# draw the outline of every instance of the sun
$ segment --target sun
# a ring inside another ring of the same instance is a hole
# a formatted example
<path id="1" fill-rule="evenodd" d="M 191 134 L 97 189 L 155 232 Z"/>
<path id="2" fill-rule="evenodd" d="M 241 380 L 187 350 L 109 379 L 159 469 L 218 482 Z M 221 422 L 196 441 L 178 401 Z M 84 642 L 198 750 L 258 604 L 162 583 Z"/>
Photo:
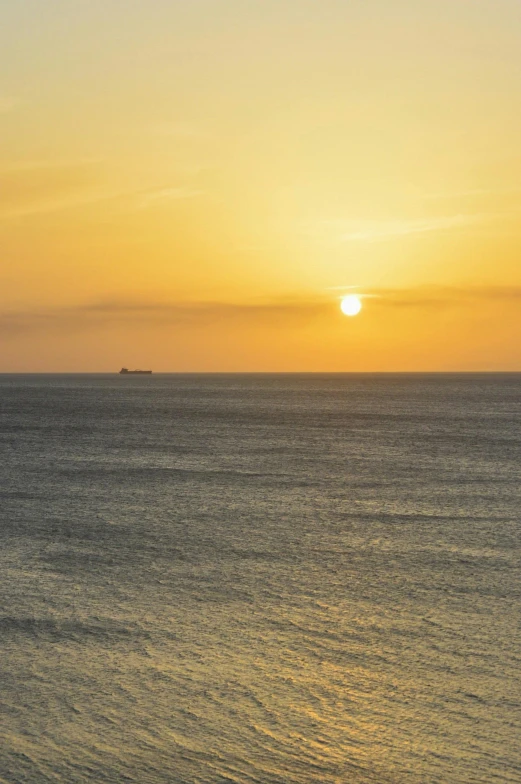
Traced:
<path id="1" fill-rule="evenodd" d="M 356 295 L 349 295 L 342 298 L 340 307 L 344 315 L 352 317 L 358 315 L 362 308 L 362 304 L 360 298 Z"/>

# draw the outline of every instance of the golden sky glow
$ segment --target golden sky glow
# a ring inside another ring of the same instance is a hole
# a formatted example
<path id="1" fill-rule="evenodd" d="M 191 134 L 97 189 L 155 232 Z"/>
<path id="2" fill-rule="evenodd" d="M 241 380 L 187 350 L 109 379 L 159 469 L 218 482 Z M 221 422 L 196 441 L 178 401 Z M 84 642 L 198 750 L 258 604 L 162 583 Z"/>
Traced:
<path id="1" fill-rule="evenodd" d="M 113 371 L 123 365 L 175 371 L 521 370 L 521 67 L 521 5 L 518 0 L 251 0 L 77 0 L 4 0 L 0 9 L 0 371 Z M 338 298 L 351 292 L 363 296 L 363 310 L 356 319 L 342 316 Z"/>

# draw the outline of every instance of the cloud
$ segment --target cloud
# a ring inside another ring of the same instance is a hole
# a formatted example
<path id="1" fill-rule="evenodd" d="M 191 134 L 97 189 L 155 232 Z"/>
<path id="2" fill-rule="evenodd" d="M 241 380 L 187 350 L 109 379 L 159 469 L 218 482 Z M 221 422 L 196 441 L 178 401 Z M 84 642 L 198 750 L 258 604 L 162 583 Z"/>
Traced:
<path id="1" fill-rule="evenodd" d="M 206 194 L 204 190 L 181 186 L 177 187 L 167 187 L 151 190 L 144 192 L 140 204 L 141 208 L 146 208 L 158 203 L 190 199 Z"/>
<path id="2" fill-rule="evenodd" d="M 513 195 L 521 193 L 521 188 L 516 186 L 501 188 L 473 188 L 463 190 L 448 192 L 436 192 L 424 195 L 424 198 L 428 200 L 455 200 L 467 198 L 484 198 Z"/>
<path id="3" fill-rule="evenodd" d="M 95 157 L 83 157 L 76 159 L 49 160 L 45 159 L 33 159 L 17 161 L 13 161 L 0 167 L 2 175 L 13 174 L 19 172 L 27 172 L 50 171 L 56 170 L 58 171 L 79 169 L 83 169 L 87 167 L 94 167 L 103 164 L 103 159 Z"/>
<path id="4" fill-rule="evenodd" d="M 276 324 L 290 321 L 305 322 L 324 314 L 330 309 L 332 303 L 322 300 L 312 301 L 279 299 L 270 301 L 247 303 L 203 302 L 146 303 L 117 301 L 90 303 L 68 308 L 52 308 L 37 310 L 0 313 L 0 334 L 9 335 L 28 332 L 97 329 L 117 325 L 170 325 L 198 327 L 206 327 L 225 322 Z"/>
<path id="5" fill-rule="evenodd" d="M 0 219 L 54 211 L 85 203 L 99 200 L 103 195 L 100 190 L 101 168 L 99 160 L 83 159 L 84 160 L 55 162 L 45 161 L 31 161 L 12 164 L 1 169 L 0 174 L 2 185 L 0 193 Z"/>
<path id="6" fill-rule="evenodd" d="M 380 242 L 406 236 L 455 229 L 475 224 L 487 216 L 479 214 L 457 214 L 457 215 L 408 220 L 336 220 L 322 221 L 318 227 L 321 234 L 334 235 L 338 242 Z"/>
<path id="7" fill-rule="evenodd" d="M 372 308 L 385 309 L 421 309 L 426 310 L 454 308 L 463 308 L 475 305 L 483 306 L 487 303 L 516 303 L 521 301 L 521 286 L 448 286 L 426 285 L 409 288 L 392 289 L 388 288 L 372 288 L 355 285 L 329 287 L 326 291 L 339 292 L 335 299 L 341 300 L 345 294 L 354 293 L 361 299 L 365 301 L 370 300 Z"/>
<path id="8" fill-rule="evenodd" d="M 89 303 L 76 306 L 0 313 L 0 334 L 7 336 L 21 333 L 78 331 L 109 328 L 114 326 L 137 327 L 154 326 L 200 328 L 209 328 L 221 324 L 277 326 L 304 325 L 313 321 L 330 317 L 338 312 L 338 298 L 332 294 L 326 297 L 319 295 L 305 299 L 297 297 L 245 302 L 188 301 L 167 303 L 114 300 Z M 370 308 L 391 310 L 416 309 L 431 312 L 453 308 L 482 307 L 486 304 L 521 304 L 521 286 L 467 287 L 422 286 L 408 289 L 361 288 L 357 291 L 361 297 L 370 300 Z"/>
<path id="9" fill-rule="evenodd" d="M 451 287 L 426 285 L 408 289 L 375 289 L 361 292 L 363 297 L 365 295 L 374 299 L 372 305 L 381 308 L 392 308 L 442 309 L 467 307 L 477 305 L 481 307 L 486 304 L 513 303 L 521 302 L 521 286 L 485 286 Z"/>
<path id="10" fill-rule="evenodd" d="M 192 199 L 207 193 L 201 189 L 180 185 L 120 190 L 108 187 L 104 182 L 104 162 L 98 159 L 83 159 L 75 161 L 52 162 L 48 161 L 33 161 L 21 162 L 0 168 L 0 178 L 2 185 L 0 193 L 0 220 L 56 212 L 101 202 L 122 200 L 130 210 L 148 208 L 156 204 Z"/>

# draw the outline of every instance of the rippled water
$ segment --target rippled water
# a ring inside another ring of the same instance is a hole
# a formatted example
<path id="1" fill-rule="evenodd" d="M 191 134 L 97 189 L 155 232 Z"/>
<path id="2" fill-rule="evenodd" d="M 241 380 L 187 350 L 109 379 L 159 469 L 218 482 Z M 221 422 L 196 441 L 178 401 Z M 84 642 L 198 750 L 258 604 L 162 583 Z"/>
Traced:
<path id="1" fill-rule="evenodd" d="M 521 568 L 521 376 L 144 376 L 0 376 L 0 588 L 0 782 L 246 782 L 293 784 L 308 782 L 488 784 L 521 781 Z"/>

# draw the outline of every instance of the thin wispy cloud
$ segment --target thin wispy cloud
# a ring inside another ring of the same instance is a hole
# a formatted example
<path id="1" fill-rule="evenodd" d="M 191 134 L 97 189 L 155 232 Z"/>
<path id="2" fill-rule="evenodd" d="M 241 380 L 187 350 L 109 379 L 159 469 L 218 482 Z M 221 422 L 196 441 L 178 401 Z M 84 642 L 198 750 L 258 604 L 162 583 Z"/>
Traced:
<path id="1" fill-rule="evenodd" d="M 0 209 L 0 220 L 6 220 L 12 218 L 20 218 L 65 211 L 74 209 L 80 207 L 91 205 L 116 199 L 121 194 L 107 193 L 98 193 L 90 195 L 77 195 L 62 199 L 51 199 L 44 202 L 22 206 L 4 209 Z"/>
<path id="2" fill-rule="evenodd" d="M 396 309 L 409 309 L 413 308 L 429 310 L 433 309 L 466 308 L 474 306 L 481 307 L 486 304 L 515 303 L 521 302 L 521 286 L 456 286 L 452 287 L 444 286 L 425 285 L 414 288 L 392 289 L 374 289 L 365 291 L 365 295 L 374 299 L 372 305 L 379 308 Z"/>
<path id="3" fill-rule="evenodd" d="M 378 288 L 355 285 L 329 287 L 326 291 L 339 292 L 339 299 L 345 294 L 354 292 L 361 300 L 371 300 L 371 307 L 382 309 L 411 309 L 415 308 L 429 310 L 434 309 L 463 308 L 477 304 L 509 302 L 516 303 L 521 300 L 521 286 L 451 286 L 425 285 L 412 288 Z"/>
<path id="4" fill-rule="evenodd" d="M 8 162 L 0 163 L 0 174 L 3 176 L 7 174 L 19 172 L 47 171 L 58 171 L 82 169 L 89 167 L 101 166 L 105 162 L 103 158 L 95 157 L 80 157 L 82 158 L 56 160 L 42 159 L 13 160 Z"/>
<path id="5" fill-rule="evenodd" d="M 143 193 L 140 203 L 141 208 L 146 208 L 155 204 L 196 198 L 205 194 L 205 190 L 182 186 L 168 187 L 151 190 Z"/>
<path id="6" fill-rule="evenodd" d="M 338 291 L 340 292 L 350 290 L 356 290 L 360 289 L 360 285 L 347 284 L 349 285 L 340 285 L 329 287 L 325 290 L 328 291 Z"/>
<path id="7" fill-rule="evenodd" d="M 479 214 L 459 214 L 455 215 L 419 219 L 385 220 L 331 220 L 321 221 L 317 227 L 321 236 L 329 236 L 342 243 L 355 242 L 380 242 L 408 236 L 456 229 L 474 225 L 487 216 Z"/>
<path id="8" fill-rule="evenodd" d="M 116 301 L 85 304 L 67 308 L 53 308 L 38 310 L 0 313 L 0 332 L 5 335 L 33 331 L 55 331 L 106 328 L 112 325 L 151 325 L 205 327 L 225 322 L 257 323 L 277 325 L 291 321 L 308 321 L 324 314 L 331 306 L 326 301 L 278 300 L 243 303 L 215 302 L 203 302 L 145 303 Z"/>
<path id="9" fill-rule="evenodd" d="M 56 211 L 80 204 L 88 203 L 103 198 L 102 187 L 102 168 L 99 160 L 82 159 L 75 161 L 30 161 L 16 162 L 0 168 L 0 178 L 2 185 L 0 193 L 0 215 L 1 219 Z"/>
<path id="10" fill-rule="evenodd" d="M 0 168 L 0 179 L 2 186 L 0 193 L 0 220 L 64 211 L 103 202 L 120 201 L 123 208 L 131 210 L 149 208 L 156 205 L 196 198 L 206 193 L 201 189 L 180 184 L 158 187 L 127 189 L 118 189 L 106 183 L 105 162 L 98 159 L 82 159 L 74 161 L 47 161 L 43 160 L 15 162 Z"/>
<path id="11" fill-rule="evenodd" d="M 66 308 L 52 308 L 0 313 L 0 334 L 7 336 L 21 333 L 103 329 L 121 325 L 128 327 L 162 326 L 184 328 L 207 328 L 222 324 L 259 325 L 280 328 L 292 325 L 298 326 L 338 314 L 337 297 L 333 294 L 326 296 L 321 294 L 313 298 L 291 298 L 244 302 L 191 301 L 175 302 L 146 302 L 117 300 L 88 303 Z M 521 305 L 521 286 L 463 287 L 422 286 L 408 289 L 368 288 L 360 287 L 358 291 L 371 309 L 393 311 L 412 309 L 423 310 L 427 318 L 438 310 L 476 308 L 482 311 L 484 305 Z"/>
<path id="12" fill-rule="evenodd" d="M 446 200 L 448 201 L 469 198 L 485 198 L 521 194 L 521 187 L 516 186 L 501 188 L 472 188 L 447 192 L 443 191 L 425 194 L 423 198 L 427 200 L 439 201 Z"/>

